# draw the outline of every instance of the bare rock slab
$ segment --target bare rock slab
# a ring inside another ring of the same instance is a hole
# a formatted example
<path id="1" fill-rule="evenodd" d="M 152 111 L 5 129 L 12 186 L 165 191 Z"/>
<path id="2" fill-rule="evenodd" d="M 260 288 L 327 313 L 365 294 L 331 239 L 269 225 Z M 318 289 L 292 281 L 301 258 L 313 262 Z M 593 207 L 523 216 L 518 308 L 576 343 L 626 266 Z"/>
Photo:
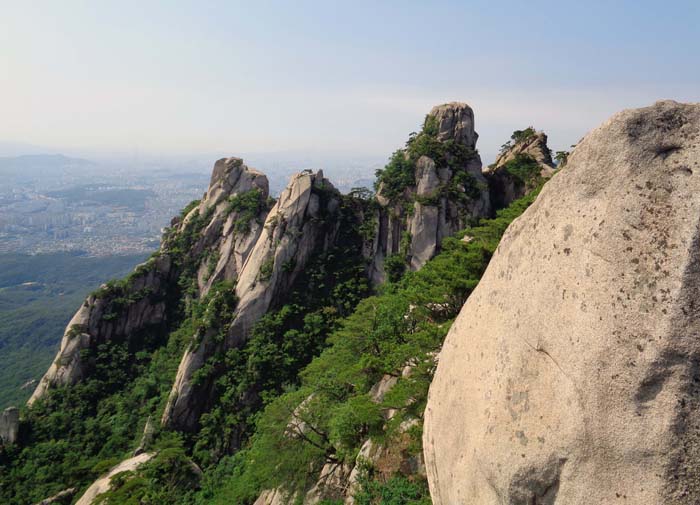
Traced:
<path id="1" fill-rule="evenodd" d="M 424 447 L 432 497 L 435 504 L 688 504 L 700 502 L 700 105 L 665 101 L 643 109 L 623 111 L 586 136 L 569 158 L 569 164 L 549 181 L 535 203 L 509 227 L 481 282 L 461 311 L 443 346 L 425 414 Z"/>

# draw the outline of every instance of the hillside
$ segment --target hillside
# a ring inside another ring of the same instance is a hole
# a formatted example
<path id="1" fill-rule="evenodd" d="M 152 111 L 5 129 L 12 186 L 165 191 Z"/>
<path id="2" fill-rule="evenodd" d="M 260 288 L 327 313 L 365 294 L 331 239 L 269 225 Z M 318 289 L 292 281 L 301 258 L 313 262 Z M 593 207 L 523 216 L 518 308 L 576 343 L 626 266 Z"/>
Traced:
<path id="1" fill-rule="evenodd" d="M 10 405 L 24 403 L 29 397 L 37 380 L 50 364 L 61 334 L 75 309 L 89 292 L 108 279 L 125 276 L 137 263 L 143 260 L 143 256 L 115 256 L 98 258 L 68 253 L 55 253 L 38 255 L 0 254 L 0 410 Z"/>
<path id="2" fill-rule="evenodd" d="M 531 158 L 520 158 L 502 178 L 515 177 L 524 197 L 496 213 L 506 200 L 492 206 L 488 179 L 482 175 L 473 112 L 466 104 L 452 103 L 433 108 L 421 127 L 378 173 L 375 189 L 341 194 L 320 171 L 296 174 L 277 200 L 270 198 L 267 178 L 236 157 L 216 161 L 207 193 L 182 211 L 165 233 L 159 251 L 122 280 L 107 283 L 89 295 L 67 325 L 58 354 L 23 409 L 16 443 L 5 443 L 0 454 L 0 499 L 7 504 L 33 503 L 62 492 L 61 501 L 83 503 L 371 503 L 424 503 L 428 500 L 421 446 L 421 418 L 435 357 L 454 317 L 478 282 L 507 225 L 531 203 L 545 178 L 526 169 Z"/>

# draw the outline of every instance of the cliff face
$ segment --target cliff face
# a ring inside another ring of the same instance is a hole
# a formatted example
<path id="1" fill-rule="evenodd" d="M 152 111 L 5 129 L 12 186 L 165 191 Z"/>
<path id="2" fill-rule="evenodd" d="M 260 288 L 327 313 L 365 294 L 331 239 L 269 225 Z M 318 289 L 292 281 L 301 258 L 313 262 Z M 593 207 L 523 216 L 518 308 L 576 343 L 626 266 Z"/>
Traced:
<path id="1" fill-rule="evenodd" d="M 424 425 L 424 449 L 434 504 L 540 503 L 544 504 L 627 503 L 691 504 L 700 501 L 699 393 L 697 383 L 700 355 L 698 299 L 700 282 L 699 233 L 700 105 L 660 102 L 651 107 L 621 112 L 584 138 L 572 154 L 566 167 L 546 185 L 537 200 L 507 231 L 476 290 L 468 300 L 446 338 L 430 390 Z"/>
<path id="2" fill-rule="evenodd" d="M 308 172 L 294 176 L 268 215 L 238 275 L 235 293 L 238 301 L 223 341 L 215 341 L 212 335 L 207 335 L 189 347 L 182 358 L 171 394 L 161 422 L 165 425 L 186 430 L 195 429 L 199 417 L 210 400 L 208 390 L 210 383 L 194 385 L 192 377 L 216 352 L 241 345 L 247 338 L 252 327 L 268 309 L 278 303 L 303 270 L 311 255 L 328 249 L 333 243 L 338 230 L 333 218 L 340 205 L 340 195 L 320 171 L 316 174 Z"/>
<path id="3" fill-rule="evenodd" d="M 410 270 L 417 270 L 438 252 L 443 239 L 464 227 L 468 219 L 487 216 L 491 210 L 487 184 L 481 173 L 481 161 L 476 149 L 477 134 L 474 129 L 474 113 L 467 104 L 454 102 L 434 107 L 426 118 L 422 131 L 409 139 L 406 149 L 398 151 L 380 177 L 376 198 L 378 206 L 374 235 L 367 254 L 371 258 L 370 277 L 378 284 L 387 278 L 387 257 L 399 258 Z"/>
<path id="4" fill-rule="evenodd" d="M 88 297 L 66 329 L 59 353 L 30 400 L 30 405 L 45 396 L 52 387 L 66 386 L 97 375 L 117 357 L 127 356 L 124 373 L 112 382 L 94 382 L 119 397 L 116 409 L 139 404 L 139 412 L 130 417 L 122 412 L 121 430 L 145 432 L 129 463 L 140 460 L 160 431 L 150 424 L 159 417 L 165 430 L 188 432 L 184 459 L 208 465 L 239 449 L 255 429 L 252 420 L 261 410 L 266 399 L 281 395 L 289 385 L 298 386 L 303 367 L 327 346 L 327 338 L 369 292 L 367 277 L 378 283 L 395 278 L 406 269 L 417 270 L 450 245 L 453 252 L 443 269 L 463 268 L 469 278 L 445 282 L 444 294 L 405 306 L 397 317 L 397 308 L 413 295 L 385 303 L 386 316 L 368 313 L 362 322 L 378 317 L 392 320 L 368 351 L 360 345 L 357 351 L 367 369 L 357 378 L 334 386 L 333 402 L 366 386 L 370 404 L 362 414 L 382 410 L 380 422 L 392 427 L 392 441 L 382 444 L 372 440 L 366 427 L 358 426 L 359 457 L 350 456 L 344 440 L 321 439 L 327 450 L 325 463 L 303 469 L 307 473 L 319 472 L 316 482 L 303 488 L 304 503 L 313 504 L 325 499 L 341 499 L 351 505 L 368 461 L 376 465 L 378 478 L 387 480 L 398 474 L 424 481 L 424 468 L 417 444 L 421 413 L 410 396 L 403 406 L 407 417 L 394 417 L 398 408 L 387 408 L 382 397 L 407 376 L 402 373 L 420 361 L 423 384 L 432 369 L 434 348 L 424 350 L 425 340 L 416 345 L 430 357 L 421 361 L 409 355 L 394 364 L 394 352 L 406 352 L 419 319 L 428 340 L 444 332 L 483 270 L 482 262 L 493 252 L 490 235 L 476 245 L 447 239 L 474 218 L 488 217 L 493 209 L 486 179 L 482 176 L 472 109 L 462 103 L 452 103 L 435 107 L 426 118 L 422 131 L 411 135 L 405 149 L 399 150 L 380 174 L 377 195 L 371 199 L 342 196 L 322 174 L 306 171 L 294 176 L 276 202 L 269 197 L 267 178 L 235 157 L 216 161 L 207 193 L 171 222 L 158 252 L 124 281 L 110 282 Z M 253 328 L 267 315 L 275 316 L 293 304 L 294 317 L 266 330 L 268 334 L 258 342 Z M 538 142 L 512 148 L 521 152 L 548 154 L 545 137 Z M 259 499 L 284 503 L 282 490 L 266 492 Z M 114 445 L 119 454 L 135 449 L 123 436 Z M 56 407 L 39 403 L 39 415 L 25 424 L 40 423 L 43 410 Z M 351 338 L 361 341 L 376 330 L 369 327 Z M 139 398 L 121 394 L 138 382 Z M 389 342 L 387 334 L 398 331 L 401 343 Z M 100 479 L 98 488 L 103 493 L 109 480 Z M 381 354 L 389 365 L 382 364 L 372 352 Z M 262 361 L 246 354 L 261 351 Z M 302 301 L 304 287 L 312 292 Z M 350 361 L 361 359 L 352 351 Z M 534 184 L 517 190 L 526 193 Z M 69 478 L 62 485 L 77 484 Z M 452 278 L 445 270 L 439 276 Z M 304 278 L 315 278 L 305 286 Z"/>

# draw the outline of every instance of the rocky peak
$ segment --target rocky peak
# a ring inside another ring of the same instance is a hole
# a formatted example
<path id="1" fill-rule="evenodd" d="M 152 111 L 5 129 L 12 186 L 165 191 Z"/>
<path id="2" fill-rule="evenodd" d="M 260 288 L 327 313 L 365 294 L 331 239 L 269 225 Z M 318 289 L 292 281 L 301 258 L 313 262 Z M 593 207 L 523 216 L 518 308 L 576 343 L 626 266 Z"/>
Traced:
<path id="1" fill-rule="evenodd" d="M 530 192 L 555 173 L 555 166 L 552 159 L 551 152 L 547 144 L 547 136 L 544 132 L 535 130 L 532 126 L 522 130 L 515 131 L 508 142 L 504 144 L 495 162 L 483 171 L 489 185 L 491 203 L 494 210 L 506 207 L 512 202 Z"/>
<path id="2" fill-rule="evenodd" d="M 166 299 L 173 270 L 173 264 L 170 255 L 165 254 L 155 256 L 139 266 L 125 279 L 104 284 L 96 291 L 90 294 L 67 325 L 56 358 L 38 384 L 28 402 L 29 405 L 43 397 L 50 388 L 74 384 L 85 377 L 89 372 L 92 359 L 84 353 L 107 341 L 123 341 L 132 342 L 142 337 L 145 332 L 156 332 L 162 329 L 167 317 Z"/>
<path id="3" fill-rule="evenodd" d="M 239 273 L 235 290 L 237 301 L 224 341 L 219 341 L 207 335 L 188 349 L 182 359 L 170 397 L 162 419 L 163 424 L 187 430 L 195 428 L 201 414 L 210 400 L 207 392 L 212 383 L 206 381 L 194 383 L 193 376 L 216 352 L 241 345 L 246 341 L 253 326 L 270 308 L 276 306 L 303 270 L 312 255 L 323 251 L 333 245 L 338 229 L 336 216 L 340 203 L 340 194 L 320 171 L 316 173 L 306 171 L 292 177 L 289 183 L 268 215 Z"/>
<path id="4" fill-rule="evenodd" d="M 232 157 L 219 160 L 215 163 L 210 186 L 203 199 L 185 211 L 182 216 L 173 219 L 172 226 L 165 234 L 159 251 L 124 280 L 107 283 L 87 298 L 66 327 L 59 351 L 49 369 L 40 381 L 28 403 L 31 404 L 43 396 L 50 387 L 74 384 L 90 372 L 91 359 L 86 360 L 83 351 L 93 350 L 105 341 L 137 343 L 146 334 L 162 334 L 168 325 L 169 313 L 177 309 L 176 299 L 180 296 L 184 277 L 194 276 L 190 288 L 198 296 L 205 296 L 215 282 L 226 280 L 233 281 L 237 278 L 262 228 L 268 209 L 268 181 L 264 175 L 246 166 L 241 159 Z"/>
<path id="5" fill-rule="evenodd" d="M 519 155 L 526 155 L 531 157 L 544 168 L 548 168 L 553 169 L 555 165 L 552 160 L 551 151 L 547 145 L 548 137 L 543 131 L 537 131 L 532 127 L 528 127 L 527 129 L 515 132 L 510 141 L 504 144 L 503 148 L 493 165 L 494 168 L 499 168 Z"/>
<path id="6" fill-rule="evenodd" d="M 405 148 L 396 152 L 379 176 L 376 200 L 379 206 L 375 219 L 375 236 L 366 254 L 371 257 L 370 275 L 375 283 L 380 283 L 406 268 L 417 270 L 438 252 L 443 239 L 461 229 L 469 219 L 486 216 L 491 212 L 487 184 L 481 172 L 481 161 L 476 149 L 477 134 L 474 129 L 474 115 L 472 109 L 464 103 L 453 102 L 434 107 L 426 117 L 422 130 L 409 138 Z"/>
<path id="7" fill-rule="evenodd" d="M 698 390 L 700 265 L 698 230 L 700 226 L 700 105 L 666 101 L 645 108 L 621 112 L 587 135 L 572 153 L 566 167 L 546 184 L 534 204 L 507 229 L 484 275 L 447 334 L 430 389 L 424 424 L 424 449 L 432 498 L 435 505 L 511 503 L 625 503 L 682 505 L 700 503 L 699 397 Z"/>
<path id="8" fill-rule="evenodd" d="M 451 140 L 475 150 L 478 135 L 474 128 L 474 113 L 470 106 L 465 103 L 457 102 L 452 102 L 433 107 L 427 116 L 437 123 L 437 140 L 441 142 L 446 142 Z"/>
<path id="9" fill-rule="evenodd" d="M 226 198 L 253 190 L 259 190 L 265 200 L 269 194 L 269 185 L 267 177 L 262 173 L 246 166 L 241 158 L 230 157 L 228 158 L 223 158 L 215 162 L 211 178 L 209 187 L 202 202 L 204 208 L 200 207 L 200 211 L 206 210 L 207 207 L 221 203 Z"/>

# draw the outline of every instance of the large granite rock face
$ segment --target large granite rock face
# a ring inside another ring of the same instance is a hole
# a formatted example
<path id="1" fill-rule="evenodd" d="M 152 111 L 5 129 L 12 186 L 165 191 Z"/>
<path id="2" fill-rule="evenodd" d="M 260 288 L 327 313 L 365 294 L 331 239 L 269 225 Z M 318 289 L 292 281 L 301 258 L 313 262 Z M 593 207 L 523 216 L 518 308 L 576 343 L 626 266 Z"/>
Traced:
<path id="1" fill-rule="evenodd" d="M 679 104 L 668 100 L 646 108 L 621 112 L 591 133 L 576 147 L 566 168 L 552 178 L 532 206 L 509 227 L 486 272 L 447 336 L 430 390 L 424 425 L 424 448 L 432 498 L 435 505 L 474 504 L 695 504 L 700 502 L 700 200 L 700 104 Z"/>
<path id="2" fill-rule="evenodd" d="M 400 254 L 406 258 L 410 269 L 418 270 L 438 252 L 443 239 L 462 229 L 470 218 L 488 216 L 490 211 L 488 186 L 481 172 L 481 160 L 476 150 L 477 133 L 474 128 L 474 114 L 468 104 L 454 102 L 434 107 L 426 119 L 426 124 L 435 123 L 435 140 L 446 146 L 451 144 L 474 153 L 472 157 L 459 163 L 449 163 L 424 155 L 416 160 L 413 185 L 407 187 L 399 198 L 388 198 L 383 187 L 378 188 L 376 199 L 379 209 L 375 217 L 376 224 L 374 237 L 365 253 L 370 259 L 370 278 L 378 284 L 386 280 L 385 259 L 391 255 Z M 473 188 L 466 187 L 460 180 L 468 181 Z"/>
<path id="3" fill-rule="evenodd" d="M 553 162 L 550 149 L 547 144 L 547 135 L 543 132 L 530 128 L 531 134 L 507 147 L 499 155 L 493 164 L 486 168 L 483 172 L 489 184 L 491 205 L 494 210 L 501 209 L 530 192 L 544 180 L 551 178 L 556 168 Z M 522 162 L 530 159 L 537 169 L 532 174 L 530 178 L 516 177 L 510 170 L 511 165 L 517 161 Z"/>
<path id="4" fill-rule="evenodd" d="M 208 390 L 211 385 L 208 381 L 194 385 L 193 374 L 202 367 L 207 359 L 218 351 L 242 345 L 246 341 L 253 326 L 269 309 L 279 303 L 303 270 L 312 254 L 323 252 L 333 245 L 338 230 L 335 216 L 340 204 L 340 195 L 320 170 L 317 174 L 308 171 L 294 176 L 269 214 L 239 274 L 235 292 L 238 299 L 235 315 L 224 342 L 220 343 L 206 337 L 201 341 L 191 345 L 182 358 L 171 394 L 162 418 L 163 425 L 190 431 L 196 427 L 200 416 L 210 400 Z"/>
<path id="5" fill-rule="evenodd" d="M 17 440 L 19 432 L 19 410 L 15 407 L 7 407 L 0 415 L 0 445 L 7 444 L 14 444 Z"/>

